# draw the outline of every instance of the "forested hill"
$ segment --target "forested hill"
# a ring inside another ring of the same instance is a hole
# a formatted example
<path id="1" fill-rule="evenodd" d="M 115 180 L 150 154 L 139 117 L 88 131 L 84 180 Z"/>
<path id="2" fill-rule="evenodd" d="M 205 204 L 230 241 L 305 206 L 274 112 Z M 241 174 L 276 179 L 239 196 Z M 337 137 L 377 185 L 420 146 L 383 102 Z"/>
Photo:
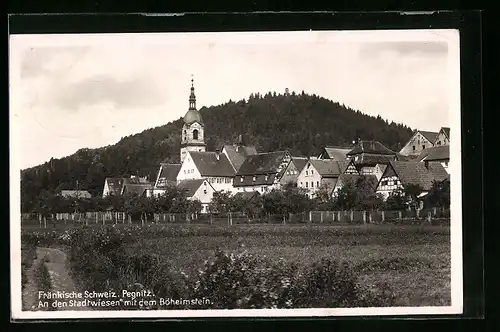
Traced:
<path id="1" fill-rule="evenodd" d="M 288 149 L 295 155 L 316 155 L 324 145 L 350 146 L 355 139 L 376 139 L 396 151 L 410 138 L 412 131 L 409 127 L 387 121 L 379 117 L 372 117 L 321 97 L 305 94 L 278 95 L 274 93 L 264 95 L 252 94 L 248 99 L 200 109 L 204 121 L 207 150 L 211 151 L 221 144 L 235 142 L 241 133 L 246 143 L 255 145 L 259 152 Z M 67 188 L 75 189 L 77 180 L 80 189 L 87 189 L 93 194 L 101 193 L 105 177 L 128 176 L 132 174 L 147 175 L 154 179 L 160 162 L 166 159 L 171 162 L 179 162 L 180 140 L 180 133 L 183 123 L 182 118 L 170 123 L 123 138 L 117 144 L 97 149 L 82 149 L 70 156 L 59 159 L 54 159 L 44 164 L 22 171 L 22 199 L 27 208 L 33 200 L 43 190 L 54 192 Z"/>

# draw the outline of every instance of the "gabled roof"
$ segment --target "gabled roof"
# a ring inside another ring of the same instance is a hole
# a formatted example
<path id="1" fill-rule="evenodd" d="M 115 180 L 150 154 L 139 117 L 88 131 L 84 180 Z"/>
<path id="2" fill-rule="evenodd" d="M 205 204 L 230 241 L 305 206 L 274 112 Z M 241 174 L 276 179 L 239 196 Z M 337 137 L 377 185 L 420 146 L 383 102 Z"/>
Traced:
<path id="1" fill-rule="evenodd" d="M 382 174 L 384 173 L 386 168 L 387 168 L 387 164 L 377 164 L 376 166 L 381 170 Z"/>
<path id="2" fill-rule="evenodd" d="M 161 170 L 158 179 L 163 179 L 168 182 L 175 182 L 178 174 L 181 168 L 181 164 L 173 164 L 161 163 Z"/>
<path id="3" fill-rule="evenodd" d="M 187 197 L 192 197 L 200 187 L 206 180 L 202 179 L 194 179 L 190 180 L 184 180 L 179 182 L 177 186 L 185 192 Z M 207 180 L 207 185 L 211 186 L 209 182 Z"/>
<path id="4" fill-rule="evenodd" d="M 123 183 L 124 185 L 131 184 L 151 184 L 144 178 L 135 176 L 133 177 L 127 178 L 123 178 Z"/>
<path id="5" fill-rule="evenodd" d="M 86 198 L 90 198 L 91 196 L 91 195 L 88 191 L 84 190 L 61 190 L 61 196 L 62 196 L 66 198 L 73 197 Z"/>
<path id="6" fill-rule="evenodd" d="M 443 145 L 439 146 L 436 146 L 425 149 L 421 152 L 417 159 L 419 161 L 432 161 L 445 160 L 449 160 L 449 145 Z"/>
<path id="7" fill-rule="evenodd" d="M 308 159 L 309 158 L 303 157 L 292 157 L 292 161 L 299 172 L 304 168 L 307 163 Z"/>
<path id="8" fill-rule="evenodd" d="M 119 195 L 121 194 L 124 182 L 124 179 L 122 178 L 106 178 L 105 181 L 107 184 L 109 189 L 109 193 L 115 195 Z"/>
<path id="9" fill-rule="evenodd" d="M 433 181 L 442 181 L 447 178 L 448 174 L 441 164 L 438 162 L 432 162 L 428 164 L 428 168 L 426 168 L 425 164 L 421 162 L 415 162 L 395 161 L 390 163 L 390 165 L 400 180 L 403 186 L 409 184 L 420 185 L 424 190 L 428 190 L 431 188 Z"/>
<path id="10" fill-rule="evenodd" d="M 278 152 L 261 153 L 254 155 L 249 155 L 238 171 L 236 175 L 251 175 L 266 174 L 277 173 L 281 164 L 283 163 L 283 160 L 290 154 L 286 151 L 276 151 Z"/>
<path id="11" fill-rule="evenodd" d="M 450 128 L 448 127 L 441 127 L 440 132 L 443 131 L 448 139 L 450 140 Z"/>
<path id="12" fill-rule="evenodd" d="M 428 140 L 429 140 L 433 145 L 436 139 L 439 134 L 438 132 L 434 132 L 428 131 L 417 130 L 417 132 L 419 132 Z"/>
<path id="13" fill-rule="evenodd" d="M 361 141 L 356 145 L 357 146 L 346 154 L 350 155 L 366 153 L 372 154 L 389 155 L 395 155 L 396 153 L 383 145 L 383 144 L 377 141 Z"/>
<path id="14" fill-rule="evenodd" d="M 386 164 L 390 162 L 390 161 L 394 161 L 397 157 L 396 155 L 360 155 L 361 158 L 355 161 L 355 164 Z"/>
<path id="15" fill-rule="evenodd" d="M 348 147 L 344 148 L 327 146 L 323 149 L 323 152 L 327 154 L 330 159 L 341 160 L 345 160 L 347 156 L 347 152 L 348 153 L 353 149 Z"/>
<path id="16" fill-rule="evenodd" d="M 138 184 L 126 183 L 123 188 L 123 193 L 135 194 L 139 195 L 143 195 L 146 190 L 152 188 L 152 184 L 147 184 L 141 183 L 143 184 Z"/>
<path id="17" fill-rule="evenodd" d="M 248 155 L 256 155 L 258 150 L 253 146 L 244 146 L 235 144 L 233 145 L 224 145 L 223 148 L 226 152 L 229 159 L 235 170 L 238 171 Z"/>
<path id="18" fill-rule="evenodd" d="M 308 162 L 315 168 L 322 177 L 336 177 L 343 173 L 347 167 L 349 163 L 348 161 L 339 161 L 331 159 L 319 160 L 321 159 L 312 159 Z"/>
<path id="19" fill-rule="evenodd" d="M 225 154 L 221 153 L 211 152 L 205 152 L 191 151 L 190 154 L 193 161 L 201 175 L 201 176 L 214 177 L 232 177 L 236 174 L 233 167 L 228 159 Z"/>

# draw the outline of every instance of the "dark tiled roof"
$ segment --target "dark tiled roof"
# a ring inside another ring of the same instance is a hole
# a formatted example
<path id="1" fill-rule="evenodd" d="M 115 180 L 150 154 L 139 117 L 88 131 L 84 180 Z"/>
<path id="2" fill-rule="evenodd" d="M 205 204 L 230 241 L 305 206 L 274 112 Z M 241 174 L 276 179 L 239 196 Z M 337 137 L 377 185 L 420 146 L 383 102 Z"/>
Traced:
<path id="1" fill-rule="evenodd" d="M 435 141 L 439 133 L 435 132 L 428 131 L 424 131 L 418 130 L 423 136 L 433 144 Z"/>
<path id="2" fill-rule="evenodd" d="M 417 159 L 417 161 L 423 161 L 425 160 L 430 161 L 445 160 L 449 160 L 449 145 L 444 145 L 440 146 L 436 146 L 425 149 L 421 152 Z"/>
<path id="3" fill-rule="evenodd" d="M 238 175 L 234 178 L 233 182 L 233 186 L 235 187 L 246 186 L 253 186 L 272 185 L 277 175 L 277 173 L 273 173 L 268 175 L 263 174 L 249 175 Z M 241 181 L 242 176 L 243 177 L 243 181 Z"/>
<path id="4" fill-rule="evenodd" d="M 383 144 L 377 141 L 360 141 L 356 146 L 356 147 L 347 153 L 347 155 L 351 155 L 365 153 L 375 154 L 388 155 L 395 155 L 396 153 L 383 145 Z"/>
<path id="5" fill-rule="evenodd" d="M 137 177 L 132 177 L 130 178 L 123 178 L 123 182 L 125 185 L 130 184 L 149 184 L 149 183 L 145 178 Z"/>
<path id="6" fill-rule="evenodd" d="M 179 182 L 178 187 L 179 188 L 183 190 L 186 194 L 187 197 L 192 197 L 203 183 L 206 180 L 202 179 L 195 179 L 191 180 L 184 180 Z M 210 185 L 207 180 L 207 186 Z"/>
<path id="7" fill-rule="evenodd" d="M 390 162 L 390 161 L 394 161 L 397 158 L 396 155 L 370 155 L 364 154 L 360 156 L 361 158 L 356 161 L 355 160 L 355 164 L 381 164 L 385 163 L 386 164 Z"/>
<path id="8" fill-rule="evenodd" d="M 124 185 L 123 191 L 124 193 L 141 195 L 148 189 L 152 188 L 152 184 L 136 184 L 128 183 Z"/>
<path id="9" fill-rule="evenodd" d="M 121 194 L 124 182 L 124 179 L 122 178 L 106 178 L 105 182 L 106 181 L 107 182 L 109 190 L 109 193 L 113 195 L 119 195 Z"/>
<path id="10" fill-rule="evenodd" d="M 324 148 L 324 150 L 329 157 L 329 158 L 337 160 L 345 160 L 347 155 L 352 149 L 353 148 L 347 148 L 329 147 L 328 146 Z"/>
<path id="11" fill-rule="evenodd" d="M 292 161 L 299 172 L 304 168 L 307 163 L 308 159 L 309 158 L 303 157 L 292 157 Z"/>
<path id="12" fill-rule="evenodd" d="M 161 163 L 161 170 L 158 178 L 159 180 L 163 180 L 162 183 L 171 182 L 175 182 L 176 180 L 181 167 L 181 164 L 171 164 Z"/>
<path id="13" fill-rule="evenodd" d="M 73 197 L 86 198 L 90 198 L 91 196 L 91 195 L 88 191 L 82 190 L 62 190 L 60 195 L 66 198 Z"/>
<path id="14" fill-rule="evenodd" d="M 236 145 L 224 145 L 223 148 L 226 152 L 229 159 L 235 170 L 238 171 L 248 155 L 256 155 L 258 150 L 253 146 L 243 146 L 234 144 Z"/>
<path id="15" fill-rule="evenodd" d="M 450 128 L 448 127 L 442 127 L 441 130 L 442 132 L 443 130 L 448 139 L 450 139 Z"/>
<path id="16" fill-rule="evenodd" d="M 221 153 L 217 154 L 216 152 L 203 152 L 191 151 L 190 154 L 192 159 L 201 175 L 205 177 L 233 177 L 235 173 L 234 169 L 225 154 Z M 219 158 L 216 158 L 218 154 Z"/>
<path id="17" fill-rule="evenodd" d="M 312 159 L 309 161 L 314 168 L 315 168 L 322 177 L 336 177 L 343 173 L 348 165 L 348 161 L 339 161 L 331 159 L 319 160 L 321 159 Z"/>
<path id="18" fill-rule="evenodd" d="M 434 180 L 438 181 L 442 181 L 447 178 L 448 174 L 441 164 L 438 162 L 432 162 L 428 164 L 428 170 L 423 162 L 412 162 L 396 161 L 390 163 L 391 168 L 395 171 L 403 186 L 409 184 L 420 185 L 425 190 L 429 190 L 431 187 Z"/>
<path id="19" fill-rule="evenodd" d="M 279 151 L 277 152 L 261 153 L 254 155 L 248 156 L 238 171 L 236 175 L 251 175 L 266 174 L 277 173 L 280 167 L 284 160 L 289 154 L 287 151 Z"/>

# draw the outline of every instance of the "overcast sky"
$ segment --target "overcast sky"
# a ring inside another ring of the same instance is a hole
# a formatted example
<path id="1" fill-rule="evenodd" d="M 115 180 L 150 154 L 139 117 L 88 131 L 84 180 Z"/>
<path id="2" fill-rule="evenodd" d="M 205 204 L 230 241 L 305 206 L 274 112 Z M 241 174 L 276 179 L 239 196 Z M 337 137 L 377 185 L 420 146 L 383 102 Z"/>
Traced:
<path id="1" fill-rule="evenodd" d="M 14 152 L 19 152 L 19 165 L 22 169 L 43 163 L 52 157 L 57 158 L 72 154 L 81 148 L 94 148 L 116 143 L 122 137 L 165 124 L 184 115 L 187 110 L 191 75 L 194 75 L 198 108 L 221 104 L 229 100 L 247 99 L 250 93 L 274 91 L 282 94 L 285 89 L 319 95 L 371 115 L 376 115 L 423 130 L 438 131 L 441 126 L 450 126 L 450 114 L 458 111 L 451 100 L 458 63 L 450 56 L 458 56 L 458 35 L 453 31 L 409 31 L 248 33 L 79 35 L 15 35 L 10 38 L 10 58 L 11 130 Z"/>

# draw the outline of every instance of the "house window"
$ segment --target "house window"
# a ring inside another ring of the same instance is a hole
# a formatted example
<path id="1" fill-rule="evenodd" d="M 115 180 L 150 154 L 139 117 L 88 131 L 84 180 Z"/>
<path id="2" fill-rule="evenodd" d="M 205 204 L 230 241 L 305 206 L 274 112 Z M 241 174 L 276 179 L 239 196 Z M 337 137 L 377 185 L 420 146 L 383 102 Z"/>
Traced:
<path id="1" fill-rule="evenodd" d="M 199 133 L 198 130 L 195 129 L 193 132 L 193 139 L 195 140 L 199 139 L 198 138 Z"/>
<path id="2" fill-rule="evenodd" d="M 304 175 L 308 176 L 309 175 L 307 170 L 306 169 L 306 174 Z"/>
<path id="3" fill-rule="evenodd" d="M 321 186 L 319 184 L 319 181 L 317 181 L 317 185 L 316 183 L 317 187 Z"/>
<path id="4" fill-rule="evenodd" d="M 312 180 L 311 182 L 311 188 L 315 187 L 314 186 L 314 182 Z"/>
<path id="5" fill-rule="evenodd" d="M 412 146 L 412 150 L 415 150 L 415 146 Z"/>
<path id="6" fill-rule="evenodd" d="M 313 170 L 311 170 L 311 176 L 313 174 Z"/>
<path id="7" fill-rule="evenodd" d="M 308 182 L 305 182 L 306 186 L 307 189 L 308 187 Z"/>
<path id="8" fill-rule="evenodd" d="M 207 190 L 205 188 L 204 193 L 205 194 L 207 194 Z"/>
<path id="9" fill-rule="evenodd" d="M 425 145 L 422 145 L 422 149 L 425 149 Z"/>

